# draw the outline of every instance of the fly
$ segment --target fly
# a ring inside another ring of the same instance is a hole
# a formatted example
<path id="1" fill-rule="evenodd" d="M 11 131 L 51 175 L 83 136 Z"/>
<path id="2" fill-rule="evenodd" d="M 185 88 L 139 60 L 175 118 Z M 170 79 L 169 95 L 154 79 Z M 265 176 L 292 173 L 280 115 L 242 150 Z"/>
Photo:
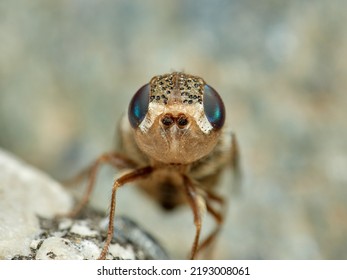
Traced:
<path id="1" fill-rule="evenodd" d="M 103 164 L 108 164 L 118 169 L 126 169 L 130 171 L 114 181 L 112 189 L 107 236 L 102 250 L 99 259 L 105 259 L 114 233 L 114 221 L 116 206 L 116 197 L 118 189 L 127 183 L 134 182 L 161 205 L 165 210 L 171 210 L 182 204 L 188 204 L 192 210 L 195 228 L 195 236 L 190 252 L 190 259 L 196 258 L 199 251 L 206 247 L 215 240 L 225 219 L 222 209 L 225 204 L 225 199 L 216 192 L 219 177 L 224 169 L 229 165 L 236 173 L 239 168 L 239 152 L 235 134 L 224 127 L 226 113 L 223 101 L 217 92 L 200 77 L 178 72 L 153 77 L 150 82 L 141 87 L 134 95 L 129 105 L 128 114 L 121 120 L 119 132 L 119 152 L 113 151 L 101 155 L 83 174 L 88 176 L 88 186 L 83 198 L 68 215 L 75 216 L 86 205 L 91 195 L 99 168 Z M 200 237 L 202 223 L 202 215 L 206 212 L 217 222 L 214 230 L 201 242 Z"/>

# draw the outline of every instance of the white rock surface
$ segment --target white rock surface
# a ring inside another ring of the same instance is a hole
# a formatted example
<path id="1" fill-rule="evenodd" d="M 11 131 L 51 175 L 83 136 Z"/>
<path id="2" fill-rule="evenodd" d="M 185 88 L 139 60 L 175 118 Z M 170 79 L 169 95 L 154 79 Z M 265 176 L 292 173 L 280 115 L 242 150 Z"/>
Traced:
<path id="1" fill-rule="evenodd" d="M 38 215 L 43 217 L 50 218 L 59 213 L 67 212 L 72 207 L 73 203 L 72 197 L 56 182 L 43 173 L 36 169 L 27 165 L 4 151 L 0 149 L 0 259 L 8 259 L 15 255 L 26 255 L 30 253 L 30 245 L 34 237 L 40 229 L 39 221 L 37 217 Z"/>
<path id="2" fill-rule="evenodd" d="M 29 166 L 0 149 L 0 259 L 34 259 L 45 260 L 50 259 L 54 260 L 61 259 L 69 260 L 74 259 L 96 259 L 103 248 L 108 220 L 104 215 L 90 208 L 85 208 L 77 219 L 61 218 L 54 218 L 58 214 L 67 213 L 73 206 L 73 198 L 63 187 L 43 173 Z M 108 259 L 160 259 L 167 258 L 166 254 L 154 239 L 133 222 L 124 217 L 116 217 L 116 231 L 109 249 Z"/>

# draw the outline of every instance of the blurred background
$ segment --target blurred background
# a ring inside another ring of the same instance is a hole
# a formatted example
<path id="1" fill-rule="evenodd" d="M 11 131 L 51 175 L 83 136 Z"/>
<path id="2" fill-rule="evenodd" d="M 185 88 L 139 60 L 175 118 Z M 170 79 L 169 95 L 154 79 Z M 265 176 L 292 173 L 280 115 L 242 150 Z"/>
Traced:
<path id="1" fill-rule="evenodd" d="M 116 125 L 133 94 L 154 75 L 175 71 L 182 71 L 202 77 L 220 93 L 228 110 L 228 121 L 238 137 L 241 148 L 244 179 L 242 192 L 230 194 L 230 207 L 225 227 L 217 246 L 215 257 L 221 259 L 347 259 L 347 253 L 347 63 L 347 2 L 343 0 L 291 1 L 257 0 L 235 1 L 231 0 L 125 1 L 68 0 L 56 1 L 33 0 L 29 1 L 1 0 L 0 5 L 0 147 L 12 153 L 48 173 L 57 180 L 67 179 L 94 160 L 100 153 L 111 150 L 117 137 Z M 128 215 L 150 231 L 167 249 L 173 258 L 185 258 L 190 249 L 194 234 L 192 215 L 188 208 L 181 208 L 171 214 L 162 212 L 158 206 L 130 186 L 119 190 L 117 213 Z M 110 192 L 115 172 L 104 168 L 93 198 L 94 205 L 107 210 Z M 230 177 L 227 173 L 221 184 L 230 186 Z M 213 224 L 207 219 L 205 230 Z"/>

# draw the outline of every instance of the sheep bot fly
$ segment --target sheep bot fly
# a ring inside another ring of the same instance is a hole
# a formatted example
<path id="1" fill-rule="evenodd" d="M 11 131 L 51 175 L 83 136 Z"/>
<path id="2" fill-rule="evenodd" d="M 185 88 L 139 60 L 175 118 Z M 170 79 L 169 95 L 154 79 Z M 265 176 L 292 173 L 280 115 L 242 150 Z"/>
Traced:
<path id="1" fill-rule="evenodd" d="M 141 87 L 132 98 L 128 110 L 128 116 L 123 117 L 120 123 L 119 137 L 120 143 L 119 152 L 113 151 L 102 155 L 89 167 L 83 173 L 88 176 L 88 184 L 86 192 L 77 206 L 68 215 L 75 216 L 89 200 L 95 181 L 97 172 L 101 164 L 109 164 L 118 169 L 131 170 L 113 182 L 107 236 L 99 259 L 105 259 L 113 236 L 117 190 L 126 183 L 134 182 L 160 204 L 164 209 L 171 210 L 182 204 L 188 204 L 192 210 L 194 219 L 195 235 L 190 254 L 191 259 L 196 258 L 198 252 L 213 241 L 220 230 L 224 220 L 224 212 L 220 210 L 225 203 L 224 198 L 216 193 L 218 179 L 224 169 L 228 166 L 237 172 L 239 164 L 239 153 L 235 134 L 224 127 L 225 119 L 225 107 L 219 94 L 200 77 L 177 72 L 153 77 L 150 82 Z M 202 222 L 202 214 L 207 212 L 216 221 L 216 228 L 200 243 L 200 237 Z"/>

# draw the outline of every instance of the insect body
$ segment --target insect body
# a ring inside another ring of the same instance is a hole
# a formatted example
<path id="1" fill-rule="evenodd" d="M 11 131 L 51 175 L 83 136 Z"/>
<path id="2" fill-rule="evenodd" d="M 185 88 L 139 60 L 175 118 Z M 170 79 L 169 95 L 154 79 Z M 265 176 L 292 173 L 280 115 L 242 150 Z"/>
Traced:
<path id="1" fill-rule="evenodd" d="M 87 191 L 81 202 L 70 214 L 75 215 L 88 201 L 94 184 L 97 171 L 101 163 L 108 163 L 119 169 L 126 168 L 132 170 L 116 180 L 113 185 L 110 209 L 108 232 L 104 247 L 99 258 L 105 259 L 108 251 L 108 247 L 113 237 L 116 202 L 116 195 L 118 188 L 129 182 L 134 182 L 158 202 L 165 209 L 170 210 L 181 204 L 188 204 L 192 209 L 196 231 L 190 255 L 191 260 L 195 258 L 199 250 L 205 247 L 213 241 L 219 232 L 224 219 L 224 214 L 213 207 L 217 204 L 224 205 L 224 199 L 216 194 L 215 189 L 220 174 L 226 166 L 230 165 L 237 171 L 239 158 L 236 139 L 233 133 L 224 129 L 225 113 L 225 107 L 220 97 L 216 91 L 199 77 L 177 72 L 153 77 L 149 83 L 143 86 L 136 92 L 129 105 L 128 116 L 122 119 L 120 127 L 120 149 L 121 153 L 115 152 L 106 153 L 99 157 L 88 170 L 89 182 Z M 202 223 L 202 215 L 205 211 L 215 219 L 217 226 L 204 241 L 200 242 L 200 235 Z"/>

